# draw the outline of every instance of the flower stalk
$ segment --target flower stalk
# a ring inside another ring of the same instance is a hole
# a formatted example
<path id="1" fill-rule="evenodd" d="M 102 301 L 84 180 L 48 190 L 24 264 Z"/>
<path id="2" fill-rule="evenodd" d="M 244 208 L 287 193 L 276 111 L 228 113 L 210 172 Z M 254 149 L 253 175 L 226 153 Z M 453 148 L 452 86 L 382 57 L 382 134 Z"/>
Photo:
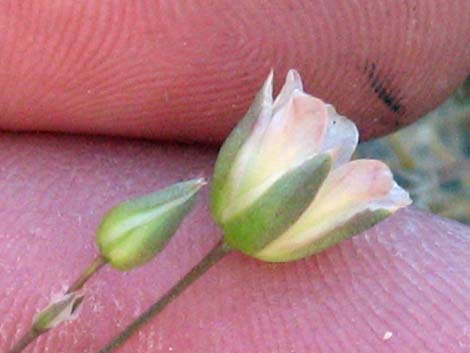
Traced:
<path id="1" fill-rule="evenodd" d="M 98 272 L 101 268 L 107 264 L 107 260 L 101 255 L 98 255 L 90 264 L 72 284 L 69 288 L 66 293 L 67 294 L 80 290 L 88 280 Z"/>
<path id="2" fill-rule="evenodd" d="M 16 343 L 14 346 L 8 353 L 19 353 L 21 352 L 31 343 L 38 337 L 43 333 L 36 331 L 32 326 Z"/>
<path id="3" fill-rule="evenodd" d="M 82 303 L 83 297 L 76 294 L 92 276 L 93 277 L 107 262 L 101 255 L 98 255 L 77 278 L 68 289 L 59 301 L 67 301 L 60 310 L 49 310 L 51 305 L 47 307 L 37 314 L 37 315 L 28 331 L 19 339 L 8 353 L 20 353 L 37 338 L 59 324 L 63 321 L 66 321 L 70 318 L 66 317 L 61 318 L 64 314 L 64 310 L 68 309 L 70 314 L 74 314 Z M 72 305 L 67 309 L 67 304 Z M 37 319 L 41 317 L 41 321 Z"/>
<path id="4" fill-rule="evenodd" d="M 161 312 L 169 304 L 175 299 L 189 286 L 199 278 L 226 255 L 232 250 L 221 240 L 217 243 L 207 255 L 197 264 L 181 279 L 167 292 L 129 325 L 117 336 L 103 348 L 98 353 L 109 353 L 114 351 L 120 347 L 134 334 L 153 317 Z"/>

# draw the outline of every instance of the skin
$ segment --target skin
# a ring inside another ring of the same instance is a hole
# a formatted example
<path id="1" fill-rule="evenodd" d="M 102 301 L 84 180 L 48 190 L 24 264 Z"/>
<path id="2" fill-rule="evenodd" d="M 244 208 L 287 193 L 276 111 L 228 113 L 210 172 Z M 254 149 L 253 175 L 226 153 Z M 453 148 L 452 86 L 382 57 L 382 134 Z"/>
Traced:
<path id="1" fill-rule="evenodd" d="M 220 142 L 243 114 L 271 68 L 275 69 L 278 88 L 288 69 L 297 68 L 306 83 L 306 91 L 331 103 L 341 112 L 357 122 L 363 139 L 384 134 L 411 122 L 446 98 L 470 72 L 470 3 L 465 0 L 450 1 L 426 0 L 400 1 L 290 0 L 265 2 L 218 0 L 208 6 L 196 1 L 127 1 L 117 4 L 113 1 L 86 2 L 74 1 L 0 1 L 0 42 L 2 46 L 0 53 L 0 128 L 15 130 L 39 130 L 110 134 L 184 141 Z"/>
<path id="2" fill-rule="evenodd" d="M 284 264 L 261 263 L 236 252 L 227 256 L 123 347 L 122 352 L 261 352 L 406 352 L 463 352 L 469 343 L 466 328 L 470 318 L 468 311 L 468 227 L 412 209 L 400 212 L 372 229 L 321 254 L 301 261 Z M 103 213 L 116 202 L 160 188 L 176 180 L 210 175 L 216 152 L 212 148 L 180 146 L 101 138 L 43 135 L 20 135 L 4 134 L 0 140 L 0 157 L 3 167 L 2 171 L 0 239 L 1 296 L 0 305 L 0 352 L 4 352 L 27 326 L 37 309 L 45 306 L 52 297 L 66 287 L 95 256 L 94 232 Z M 71 353 L 96 352 L 122 328 L 160 296 L 198 261 L 220 237 L 220 231 L 210 220 L 207 188 L 199 204 L 164 251 L 152 263 L 124 275 L 107 267 L 88 283 L 85 290 L 86 299 L 79 319 L 57 328 L 39 339 L 27 352 L 66 351 Z M 384 342 L 383 337 L 388 330 L 394 334 L 390 340 Z"/>
<path id="3" fill-rule="evenodd" d="M 306 81 L 306 91 L 327 100 L 358 123 L 364 138 L 377 136 L 409 122 L 442 101 L 469 74 L 470 2 L 414 1 L 348 2 L 332 1 L 279 2 L 254 8 L 250 0 L 229 6 L 221 1 L 202 10 L 186 3 L 174 9 L 165 1 L 157 11 L 156 2 L 96 3 L 37 1 L 0 3 L 0 64 L 0 127 L 6 130 L 41 130 L 109 134 L 179 141 L 219 142 L 241 116 L 270 68 L 275 67 L 278 84 L 289 67 L 297 67 Z M 266 264 L 236 253 L 227 256 L 130 341 L 120 352 L 348 352 L 463 352 L 470 347 L 468 281 L 469 227 L 410 208 L 402 211 L 368 231 L 317 256 L 287 264 Z M 116 202 L 154 190 L 184 178 L 210 176 L 217 149 L 203 145 L 193 146 L 135 140 L 51 134 L 17 134 L 4 132 L 0 138 L 0 352 L 6 351 L 28 326 L 37 309 L 45 306 L 54 295 L 64 289 L 95 256 L 94 232 L 104 211 Z M 198 205 L 163 253 L 146 267 L 124 274 L 106 268 L 88 283 L 80 319 L 60 327 L 37 340 L 26 352 L 95 352 L 190 269 L 222 235 L 210 220 L 207 189 Z M 383 339 L 388 330 L 393 337 Z"/>

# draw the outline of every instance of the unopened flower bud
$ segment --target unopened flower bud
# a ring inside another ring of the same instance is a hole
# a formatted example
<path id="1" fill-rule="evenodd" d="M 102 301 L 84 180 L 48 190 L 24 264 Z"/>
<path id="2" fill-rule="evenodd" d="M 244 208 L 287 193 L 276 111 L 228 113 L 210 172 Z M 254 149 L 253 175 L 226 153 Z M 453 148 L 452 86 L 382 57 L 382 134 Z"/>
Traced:
<path id="1" fill-rule="evenodd" d="M 66 321 L 70 321 L 76 318 L 79 307 L 84 297 L 76 292 L 71 293 L 63 296 L 58 300 L 54 301 L 43 310 L 36 315 L 33 321 L 33 329 L 35 332 L 42 333 L 51 329 Z"/>
<path id="2" fill-rule="evenodd" d="M 243 120 L 236 127 L 223 145 L 218 157 L 215 169 L 211 199 L 213 215 L 225 233 L 225 242 L 230 246 L 252 256 L 268 261 L 287 261 L 300 258 L 320 251 L 373 225 L 398 209 L 411 203 L 408 193 L 396 184 L 388 167 L 381 162 L 373 160 L 349 161 L 358 143 L 358 130 L 353 122 L 337 113 L 332 106 L 304 92 L 299 74 L 294 70 L 290 70 L 280 93 L 274 101 L 272 97 L 272 72 L 269 76 Z"/>
<path id="3" fill-rule="evenodd" d="M 178 183 L 155 193 L 124 202 L 111 209 L 104 217 L 99 227 L 96 240 L 102 256 L 106 259 L 113 268 L 125 271 L 141 266 L 151 260 L 156 254 L 162 250 L 173 235 L 184 218 L 193 207 L 199 190 L 206 182 L 202 179 L 196 179 Z"/>

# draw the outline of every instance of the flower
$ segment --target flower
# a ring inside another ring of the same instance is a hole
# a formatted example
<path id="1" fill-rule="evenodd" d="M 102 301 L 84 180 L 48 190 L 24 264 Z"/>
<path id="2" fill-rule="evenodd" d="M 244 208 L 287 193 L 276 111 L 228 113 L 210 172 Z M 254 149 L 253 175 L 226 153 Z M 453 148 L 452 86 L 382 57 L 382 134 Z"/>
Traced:
<path id="1" fill-rule="evenodd" d="M 294 70 L 289 70 L 282 90 L 273 102 L 272 95 L 273 73 L 270 74 L 247 113 L 230 135 L 222 147 L 215 166 L 211 196 L 212 211 L 215 219 L 225 232 L 224 239 L 229 246 L 262 260 L 279 262 L 298 259 L 323 250 L 370 227 L 411 202 L 408 193 L 394 182 L 392 173 L 384 163 L 376 160 L 350 160 L 358 142 L 358 130 L 352 121 L 338 114 L 332 106 L 304 92 L 299 74 Z"/>
<path id="2" fill-rule="evenodd" d="M 97 232 L 96 240 L 101 254 L 113 268 L 120 270 L 129 270 L 140 266 L 151 260 L 156 254 L 162 250 L 176 231 L 179 225 L 194 205 L 198 192 L 205 183 L 204 179 L 195 179 L 178 183 L 157 192 L 135 199 L 124 202 L 111 209 L 104 217 Z"/>

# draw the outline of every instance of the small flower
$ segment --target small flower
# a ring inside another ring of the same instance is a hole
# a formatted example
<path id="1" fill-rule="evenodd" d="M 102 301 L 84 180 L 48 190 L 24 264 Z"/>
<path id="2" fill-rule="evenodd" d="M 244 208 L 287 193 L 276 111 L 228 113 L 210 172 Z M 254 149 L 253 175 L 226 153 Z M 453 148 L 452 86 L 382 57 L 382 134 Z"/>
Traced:
<path id="1" fill-rule="evenodd" d="M 96 240 L 102 256 L 116 269 L 125 271 L 138 267 L 148 262 L 159 252 L 163 249 L 184 218 L 194 205 L 199 190 L 206 182 L 202 179 L 196 179 L 178 183 L 155 193 L 124 202 L 113 208 L 105 215 L 99 227 Z"/>
<path id="2" fill-rule="evenodd" d="M 272 97 L 272 72 L 269 76 L 243 120 L 235 128 L 222 147 L 216 163 L 211 196 L 213 216 L 225 232 L 225 241 L 229 246 L 266 261 L 287 261 L 300 258 L 318 252 L 368 228 L 399 209 L 412 203 L 407 193 L 396 184 L 389 169 L 384 163 L 374 160 L 363 160 L 349 161 L 358 143 L 358 130 L 353 122 L 337 113 L 332 106 L 304 92 L 299 74 L 294 70 L 290 70 L 280 93 L 274 101 Z"/>

